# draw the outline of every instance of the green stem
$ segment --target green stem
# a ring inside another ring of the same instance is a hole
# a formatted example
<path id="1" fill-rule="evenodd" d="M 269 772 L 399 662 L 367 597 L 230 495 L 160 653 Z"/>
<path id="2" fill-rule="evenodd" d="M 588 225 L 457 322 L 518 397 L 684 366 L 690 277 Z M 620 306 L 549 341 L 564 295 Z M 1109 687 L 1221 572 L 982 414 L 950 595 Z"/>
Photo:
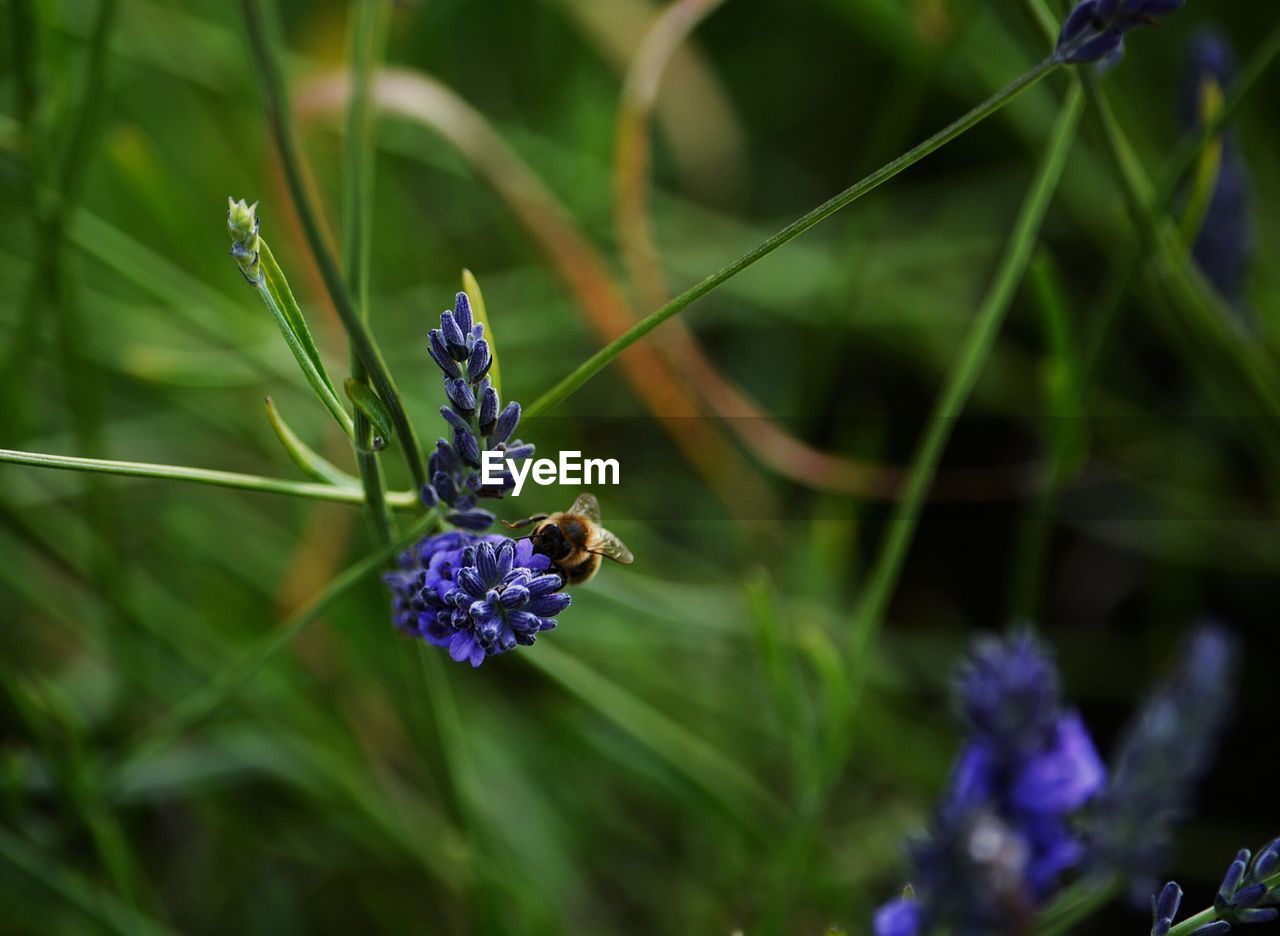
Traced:
<path id="1" fill-rule="evenodd" d="M 1059 936 L 1072 930 L 1077 924 L 1091 916 L 1117 896 L 1121 891 L 1120 880 L 1113 876 L 1102 879 L 1083 879 L 1061 893 L 1041 914 L 1039 927 L 1034 931 L 1040 936 Z"/>
<path id="2" fill-rule="evenodd" d="M 280 414 L 272 398 L 268 396 L 265 401 L 265 408 L 269 424 L 286 452 L 303 473 L 323 484 L 354 487 L 358 484 L 358 480 L 340 469 L 314 451 L 293 431 Z"/>
<path id="3" fill-rule="evenodd" d="M 833 724 L 818 786 L 805 801 L 796 825 L 776 851 L 784 866 L 767 910 L 765 931 L 774 931 L 782 924 L 795 877 L 805 865 L 821 828 L 824 804 L 848 754 L 851 732 L 870 664 L 869 655 L 872 642 L 895 587 L 929 487 L 956 420 L 980 374 L 1037 241 L 1040 227 L 1059 182 L 1079 123 L 1083 101 L 1078 83 L 1074 83 L 1060 110 L 1035 177 L 1027 193 L 991 285 L 930 416 L 925 433 L 915 453 L 904 489 L 883 539 L 868 583 L 854 612 L 848 651 L 847 703 L 831 713 Z"/>
<path id="4" fill-rule="evenodd" d="M 198 724 L 218 710 L 251 681 L 264 665 L 347 592 L 371 573 L 381 568 L 400 551 L 439 525 L 441 519 L 433 513 L 420 518 L 404 536 L 354 564 L 332 579 L 322 592 L 283 623 L 261 638 L 235 662 L 221 671 L 205 686 L 179 702 L 168 714 L 130 745 L 130 751 L 108 782 L 112 789 L 119 792 L 138 768 L 177 741 Z"/>
<path id="5" fill-rule="evenodd" d="M 269 123 L 293 202 L 326 288 L 354 349 L 368 371 L 371 382 L 388 407 L 416 488 L 427 483 L 419 442 L 405 411 L 397 388 L 370 331 L 362 320 L 336 261 L 327 245 L 318 215 L 307 189 L 287 96 L 279 65 L 268 30 L 260 0 L 242 0 L 252 51 L 252 58 L 259 76 Z"/>
<path id="6" fill-rule="evenodd" d="M 371 250 L 371 221 L 374 174 L 373 142 L 374 124 L 370 100 L 370 75 L 379 57 L 385 36 L 383 0 L 357 0 L 351 10 L 351 63 L 352 87 L 347 116 L 344 185 L 343 235 L 344 265 L 348 286 L 356 301 L 361 321 L 367 324 L 369 316 L 368 286 Z M 374 428 L 367 416 L 357 407 L 355 417 L 355 454 L 371 522 L 377 542 L 386 543 L 394 537 L 394 525 L 384 500 L 385 479 L 377 453 L 373 449 Z M 368 371 L 352 345 L 351 374 L 353 380 L 368 385 Z"/>
<path id="7" fill-rule="evenodd" d="M 285 341 L 312 389 L 349 439 L 354 436 L 354 421 L 342 405 L 319 360 L 313 341 L 309 341 L 309 330 L 302 332 L 297 329 L 295 319 L 286 309 L 293 299 L 291 291 L 265 240 L 259 238 L 260 251 L 259 258 L 261 274 L 257 279 L 256 287 L 262 300 L 275 319 Z"/>
<path id="8" fill-rule="evenodd" d="M 1221 919 L 1218 913 L 1213 907 L 1209 907 L 1175 925 L 1169 932 L 1169 936 L 1188 936 L 1200 927 Z M 1271 889 L 1280 887 L 1280 872 L 1266 879 L 1262 883 Z"/>
<path id="9" fill-rule="evenodd" d="M 589 358 L 524 410 L 524 423 L 544 414 L 576 391 L 626 349 L 670 318 L 768 255 L 960 136 L 1003 108 L 1023 92 L 1057 69 L 1059 64 L 1046 59 L 941 131 L 806 214 L 736 260 L 692 287 L 640 321 Z"/>
<path id="10" fill-rule="evenodd" d="M 178 480 L 208 485 L 307 498 L 349 504 L 364 504 L 364 493 L 353 487 L 290 481 L 262 476 L 182 466 L 85 458 L 0 449 L 0 462 L 59 470 L 72 470 L 133 477 Z M 402 510 L 417 510 L 421 503 L 416 492 L 389 492 L 386 499 L 391 508 Z"/>
<path id="11" fill-rule="evenodd" d="M 1269 68 L 1280 55 L 1280 25 L 1276 26 L 1243 67 L 1227 93 L 1221 112 L 1203 128 L 1199 136 L 1185 138 L 1164 167 L 1153 206 L 1159 215 L 1166 215 L 1174 204 L 1180 183 L 1202 152 L 1236 114 Z M 1139 231 L 1105 288 L 1091 327 L 1084 360 L 1085 383 L 1098 364 L 1114 328 L 1122 302 L 1130 286 L 1140 273 L 1149 252 L 1151 244 L 1148 230 L 1140 225 Z"/>
<path id="12" fill-rule="evenodd" d="M 907 481 L 860 602 L 853 617 L 851 649 L 856 669 L 866 669 L 863 661 L 895 587 L 927 493 L 954 426 L 986 362 L 1005 315 L 1030 261 L 1045 214 L 1059 183 L 1082 111 L 1083 99 L 1079 86 L 1074 83 L 1061 109 L 1035 179 L 1025 199 L 992 284 L 931 415 L 926 431 L 913 459 Z"/>
<path id="13" fill-rule="evenodd" d="M 1153 246 L 1162 265 L 1158 282 L 1174 315 L 1174 337 L 1183 341 L 1186 353 L 1221 397 L 1230 397 L 1236 388 L 1223 382 L 1235 376 L 1239 388 L 1261 406 L 1269 421 L 1280 424 L 1280 387 L 1275 380 L 1269 363 L 1260 353 L 1259 348 L 1230 327 L 1231 316 L 1195 268 L 1171 221 L 1156 210 L 1157 192 L 1146 175 L 1094 75 L 1085 72 L 1084 82 L 1092 110 L 1098 119 L 1109 155 L 1115 166 L 1129 209 L 1148 243 Z M 1269 454 L 1280 459 L 1280 439 L 1270 432 L 1250 437 L 1269 447 Z M 1233 365 L 1224 374 L 1215 360 L 1205 355 L 1213 355 Z M 1226 405 L 1234 407 L 1236 402 L 1227 398 Z"/>

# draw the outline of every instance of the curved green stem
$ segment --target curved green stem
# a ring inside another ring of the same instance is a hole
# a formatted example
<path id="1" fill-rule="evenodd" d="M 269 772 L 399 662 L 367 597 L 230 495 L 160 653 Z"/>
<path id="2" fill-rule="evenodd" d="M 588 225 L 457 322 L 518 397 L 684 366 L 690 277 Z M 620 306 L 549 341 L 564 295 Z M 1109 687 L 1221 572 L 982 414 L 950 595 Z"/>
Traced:
<path id="1" fill-rule="evenodd" d="M 525 423 L 542 415 L 577 390 L 625 350 L 664 322 L 752 265 L 955 139 L 1000 110 L 1026 90 L 1061 66 L 1046 59 L 960 118 L 922 143 L 809 212 L 730 264 L 706 278 L 643 319 L 590 357 L 523 411 Z"/>
<path id="2" fill-rule="evenodd" d="M 901 571 L 931 483 L 954 426 L 986 362 L 1008 308 L 1030 260 L 1044 218 L 1062 175 L 1083 109 L 1083 95 L 1075 81 L 1062 106 L 992 282 L 936 402 L 909 469 L 907 480 L 854 613 L 846 654 L 849 663 L 844 692 L 847 701 L 832 711 L 819 784 L 806 799 L 796 824 L 777 850 L 782 867 L 762 929 L 775 932 L 782 924 L 795 877 L 805 867 L 822 822 L 825 801 L 849 754 L 852 731 L 871 664 L 870 652 Z"/>
<path id="3" fill-rule="evenodd" d="M 1026 197 L 996 275 L 957 360 L 938 399 L 910 469 L 904 490 L 853 619 L 851 652 L 856 666 L 865 669 L 865 655 L 894 590 L 928 490 L 955 424 L 985 364 L 1007 310 L 1029 263 L 1045 215 L 1060 180 L 1083 108 L 1083 94 L 1074 82 L 1060 112 L 1035 180 Z"/>
<path id="4" fill-rule="evenodd" d="M 354 487 L 290 481 L 262 476 L 193 467 L 85 458 L 0 449 L 0 463 L 17 464 L 50 469 L 80 471 L 134 477 L 185 481 L 194 483 L 358 505 L 364 503 L 363 492 Z M 418 495 L 413 491 L 389 492 L 386 498 L 388 505 L 399 510 L 417 510 L 420 506 Z"/>
<path id="5" fill-rule="evenodd" d="M 355 351 L 368 371 L 371 382 L 388 407 L 415 485 L 420 488 L 427 483 L 419 442 L 402 404 L 402 400 L 379 349 L 356 307 L 336 261 L 327 244 L 316 209 L 308 192 L 281 71 L 268 31 L 260 0 L 242 0 L 252 51 L 252 59 L 258 72 L 270 127 L 278 150 L 287 184 L 310 248 L 330 297 Z"/>
<path id="6" fill-rule="evenodd" d="M 280 414 L 272 398 L 268 396 L 264 402 L 268 421 L 284 449 L 301 471 L 319 483 L 340 486 L 354 486 L 358 483 L 357 479 L 338 468 L 311 448 L 293 431 Z"/>

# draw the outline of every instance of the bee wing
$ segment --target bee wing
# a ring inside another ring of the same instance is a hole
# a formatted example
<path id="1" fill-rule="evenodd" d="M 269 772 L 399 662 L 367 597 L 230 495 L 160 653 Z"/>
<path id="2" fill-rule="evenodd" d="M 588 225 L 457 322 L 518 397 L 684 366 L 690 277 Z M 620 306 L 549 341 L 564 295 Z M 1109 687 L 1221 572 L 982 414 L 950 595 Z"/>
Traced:
<path id="1" fill-rule="evenodd" d="M 591 546 L 591 551 L 622 564 L 631 564 L 634 560 L 634 556 L 627 546 L 615 535 L 602 527 L 597 527 L 595 536 Z"/>
<path id="2" fill-rule="evenodd" d="M 597 499 L 593 494 L 585 492 L 579 495 L 567 512 L 584 516 L 594 523 L 599 524 L 601 517 L 600 507 Z"/>

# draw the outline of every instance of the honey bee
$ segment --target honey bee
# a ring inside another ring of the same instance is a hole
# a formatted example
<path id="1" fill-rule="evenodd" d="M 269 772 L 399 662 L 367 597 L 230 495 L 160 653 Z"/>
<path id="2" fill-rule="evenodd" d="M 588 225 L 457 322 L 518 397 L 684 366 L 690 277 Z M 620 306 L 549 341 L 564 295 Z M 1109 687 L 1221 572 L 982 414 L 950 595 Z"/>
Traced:
<path id="1" fill-rule="evenodd" d="M 614 534 L 600 526 L 600 505 L 593 494 L 582 493 L 568 510 L 551 514 L 537 514 L 514 523 L 504 522 L 508 528 L 515 529 L 537 524 L 529 536 L 535 553 L 547 556 L 551 560 L 552 570 L 561 576 L 566 585 L 582 584 L 594 576 L 600 567 L 602 558 L 608 558 L 623 565 L 634 562 L 634 555 Z"/>

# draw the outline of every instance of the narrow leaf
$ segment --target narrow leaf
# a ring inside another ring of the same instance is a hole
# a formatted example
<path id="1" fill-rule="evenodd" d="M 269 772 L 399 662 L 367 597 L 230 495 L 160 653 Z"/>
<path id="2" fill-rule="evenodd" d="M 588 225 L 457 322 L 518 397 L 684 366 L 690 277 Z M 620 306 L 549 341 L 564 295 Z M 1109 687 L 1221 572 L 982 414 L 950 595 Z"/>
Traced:
<path id="1" fill-rule="evenodd" d="M 330 484 L 354 487 L 358 484 L 357 479 L 338 468 L 313 450 L 286 424 L 276 407 L 272 398 L 268 396 L 265 400 L 265 407 L 269 423 L 284 448 L 296 465 L 307 475 L 315 480 Z"/>
<path id="2" fill-rule="evenodd" d="M 468 269 L 464 268 L 461 275 L 463 289 L 470 299 L 474 319 L 484 326 L 492 360 L 492 364 L 488 376 L 495 390 L 501 395 L 501 379 L 496 338 L 479 285 L 473 273 Z"/>
<path id="3" fill-rule="evenodd" d="M 349 377 L 344 383 L 344 388 L 348 397 L 361 413 L 368 419 L 374 430 L 373 446 L 374 450 L 382 450 L 392 437 L 393 425 L 390 412 L 384 401 L 379 397 L 367 383 Z"/>

